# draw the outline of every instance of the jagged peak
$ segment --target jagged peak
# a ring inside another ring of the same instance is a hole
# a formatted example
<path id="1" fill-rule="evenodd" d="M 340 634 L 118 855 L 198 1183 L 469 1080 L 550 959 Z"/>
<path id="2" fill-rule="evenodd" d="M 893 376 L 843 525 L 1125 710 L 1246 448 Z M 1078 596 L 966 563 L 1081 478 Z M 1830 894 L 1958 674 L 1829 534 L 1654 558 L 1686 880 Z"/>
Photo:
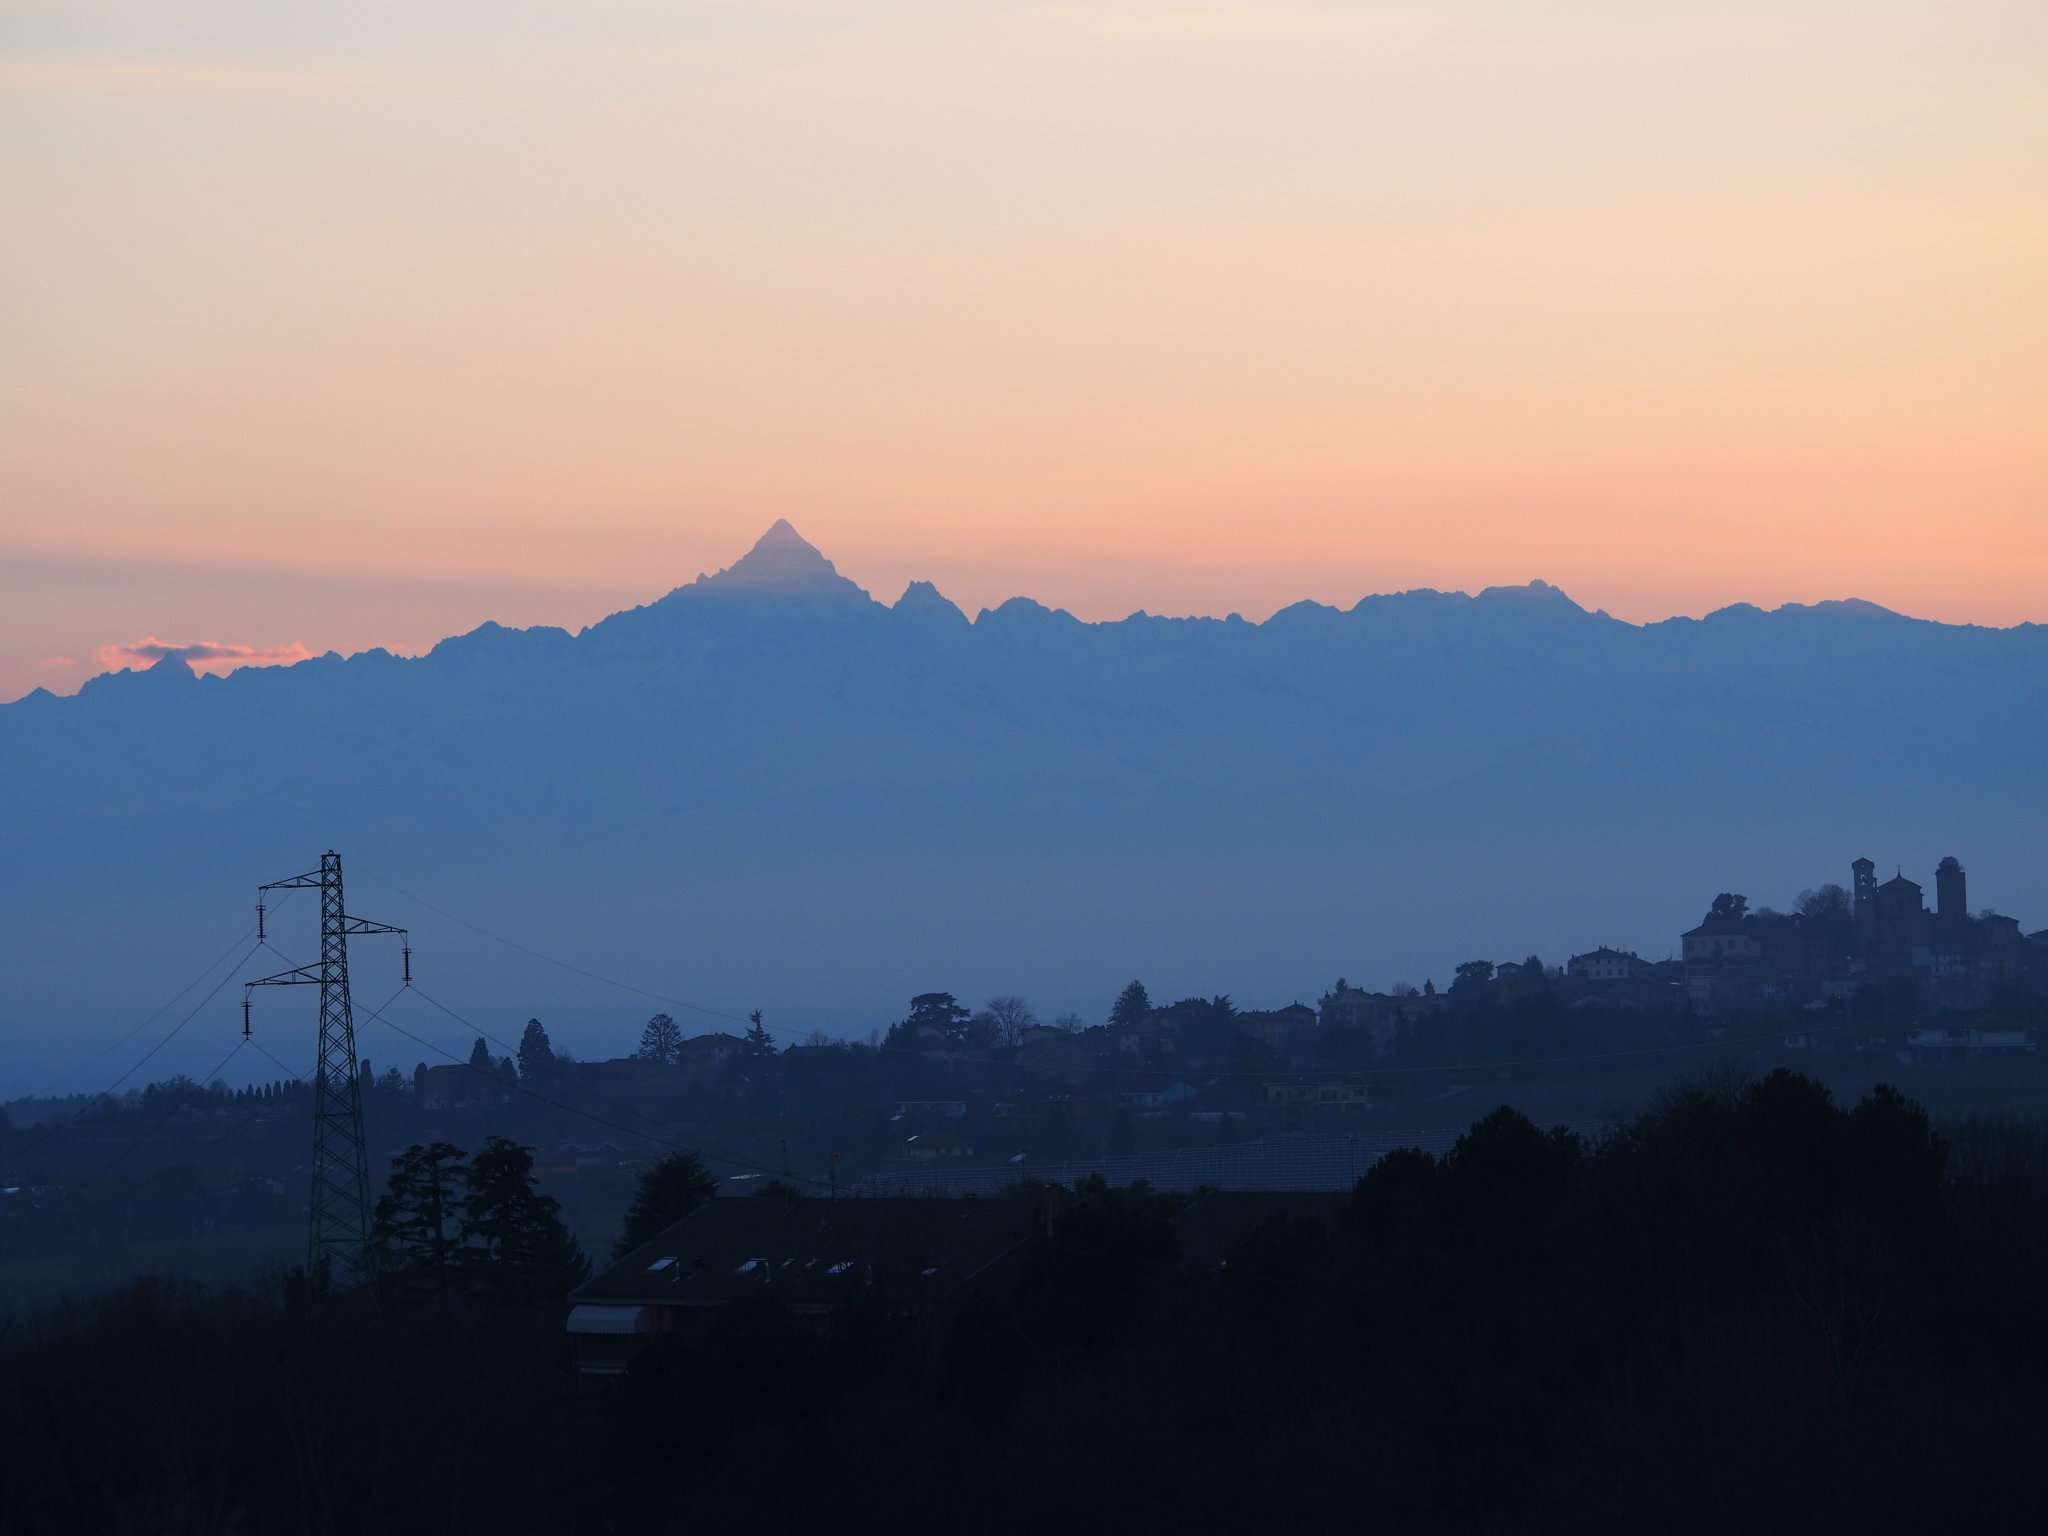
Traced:
<path id="1" fill-rule="evenodd" d="M 907 617 L 934 618 L 965 627 L 969 622 L 964 612 L 941 593 L 934 583 L 927 580 L 911 580 L 893 606 L 893 612 Z"/>
<path id="2" fill-rule="evenodd" d="M 146 674 L 159 680 L 178 681 L 194 680 L 198 675 L 182 650 L 169 650 L 145 670 Z"/>
<path id="3" fill-rule="evenodd" d="M 1778 611 L 1807 611 L 1843 617 L 1878 619 L 1900 619 L 1902 615 L 1880 604 L 1865 599 L 1853 598 L 1823 600 L 1812 604 L 1785 604 Z"/>
<path id="4" fill-rule="evenodd" d="M 1807 616 L 1836 619 L 1864 619 L 1917 621 L 1879 604 L 1859 598 L 1821 600 L 1813 603 L 1789 602 L 1767 609 L 1750 602 L 1737 602 L 1712 610 L 1702 622 L 1788 618 Z"/>
<path id="5" fill-rule="evenodd" d="M 823 561 L 823 555 L 802 536 L 786 518 L 778 517 L 755 543 L 748 555 L 781 550 L 802 551 Z"/>
<path id="6" fill-rule="evenodd" d="M 1003 602 L 994 609 L 981 609 L 975 621 L 977 626 L 991 621 L 1002 625 L 1047 624 L 1060 622 L 1077 627 L 1081 622 L 1065 609 L 1051 609 L 1029 597 L 1015 596 Z"/>
<path id="7" fill-rule="evenodd" d="M 571 632 L 557 626 L 540 625 L 524 628 L 507 626 L 487 619 L 466 633 L 444 637 L 426 653 L 428 659 L 442 661 L 486 656 L 527 657 L 546 654 L 542 647 L 552 650 L 572 642 Z M 324 662 L 349 662 L 396 659 L 383 647 L 344 658 L 331 651 L 317 660 Z"/>
<path id="8" fill-rule="evenodd" d="M 1331 620 L 1341 617 L 1345 610 L 1311 599 L 1299 599 L 1276 610 L 1265 621 L 1266 625 L 1284 626 Z M 1362 608 L 1374 598 L 1361 599 L 1352 611 Z"/>
<path id="9" fill-rule="evenodd" d="M 1560 588 L 1542 579 L 1533 579 L 1525 585 L 1500 585 L 1487 587 L 1477 594 L 1477 600 L 1499 604 L 1511 604 L 1527 610 L 1569 611 L 1580 614 L 1587 612 Z"/>
<path id="10" fill-rule="evenodd" d="M 745 554 L 731 566 L 699 578 L 683 591 L 695 593 L 750 593 L 825 597 L 871 601 L 863 589 L 837 572 L 833 563 L 801 536 L 788 520 L 779 517 Z"/>

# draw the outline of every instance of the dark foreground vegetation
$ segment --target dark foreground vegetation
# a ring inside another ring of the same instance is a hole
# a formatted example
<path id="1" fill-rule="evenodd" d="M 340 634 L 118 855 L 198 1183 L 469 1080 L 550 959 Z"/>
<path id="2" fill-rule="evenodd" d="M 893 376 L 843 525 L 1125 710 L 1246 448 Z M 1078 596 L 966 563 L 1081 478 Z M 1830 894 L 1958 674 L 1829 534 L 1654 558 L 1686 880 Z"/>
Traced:
<path id="1" fill-rule="evenodd" d="M 188 1531 L 1177 1530 L 1367 1527 L 1438 1530 L 2035 1529 L 2048 1506 L 2037 1453 L 2048 1418 L 2048 1146 L 2032 1128 L 1969 1125 L 1945 1145 L 1916 1106 L 1886 1089 L 1844 1109 L 1812 1081 L 1781 1071 L 1758 1081 L 1688 1086 L 1597 1145 L 1495 1111 L 1439 1162 L 1419 1152 L 1383 1158 L 1329 1222 L 1279 1214 L 1220 1256 L 1182 1245 L 1173 1198 L 1090 1186 L 1061 1201 L 1018 1283 L 967 1299 L 940 1327 L 921 1328 L 875 1297 L 818 1328 L 762 1299 L 732 1305 L 700 1337 L 657 1342 L 604 1391 L 578 1390 L 556 1307 L 505 1284 L 435 1300 L 401 1291 L 313 1299 L 302 1279 L 218 1296 L 152 1282 L 12 1325 L 0 1347 L 0 1530 Z"/>

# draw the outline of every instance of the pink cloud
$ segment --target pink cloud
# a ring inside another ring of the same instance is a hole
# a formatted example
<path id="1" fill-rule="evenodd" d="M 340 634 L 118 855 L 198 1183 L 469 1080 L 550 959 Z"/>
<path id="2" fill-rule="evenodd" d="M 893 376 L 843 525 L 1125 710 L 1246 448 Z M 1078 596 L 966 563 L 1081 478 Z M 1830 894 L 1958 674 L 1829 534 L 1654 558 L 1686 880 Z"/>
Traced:
<path id="1" fill-rule="evenodd" d="M 42 658 L 38 664 L 40 668 L 49 669 L 70 668 L 78 665 L 76 659 L 68 656 L 55 655 Z"/>
<path id="2" fill-rule="evenodd" d="M 193 669 L 224 674 L 243 666 L 288 665 L 308 659 L 313 653 L 298 641 L 270 648 L 207 640 L 172 642 L 149 636 L 134 642 L 99 646 L 94 658 L 103 669 L 146 668 L 171 655 L 182 656 Z"/>

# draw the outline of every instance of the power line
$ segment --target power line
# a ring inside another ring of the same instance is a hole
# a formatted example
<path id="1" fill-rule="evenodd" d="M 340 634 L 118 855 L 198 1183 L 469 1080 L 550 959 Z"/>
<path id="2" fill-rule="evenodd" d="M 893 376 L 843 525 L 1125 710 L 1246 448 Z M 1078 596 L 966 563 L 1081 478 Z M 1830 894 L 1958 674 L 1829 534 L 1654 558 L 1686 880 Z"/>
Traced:
<path id="1" fill-rule="evenodd" d="M 422 999 L 464 1027 L 474 1031 L 482 1037 L 516 1054 L 515 1050 L 498 1037 L 485 1030 L 415 985 L 410 989 Z M 738 1157 L 718 1150 L 700 1147 L 693 1150 L 704 1156 L 743 1166 L 759 1160 Z M 805 1178 L 785 1170 L 780 1170 L 778 1176 L 810 1184 L 816 1187 L 831 1189 L 836 1188 L 831 1182 Z M 655 1135 L 649 1132 L 637 1131 L 631 1133 L 642 1135 L 674 1150 L 686 1150 L 667 1139 L 666 1135 Z M 571 1113 L 582 1114 L 600 1124 L 611 1125 L 611 1122 L 601 1120 L 573 1106 L 557 1104 L 557 1107 Z M 648 1118 L 628 1106 L 628 1112 L 643 1120 Z M 527 1091 L 521 1079 L 522 1091 Z M 543 1099 L 543 1102 L 554 1103 L 555 1101 Z M 462 1065 L 473 1065 L 466 1061 Z"/>
<path id="2" fill-rule="evenodd" d="M 101 1092 L 101 1096 L 109 1096 L 124 1082 L 151 1059 L 195 1018 L 228 982 L 244 968 L 262 945 L 251 948 L 239 963 L 221 977 L 200 1001 L 156 1044 Z"/>
<path id="3" fill-rule="evenodd" d="M 740 1166 L 758 1163 L 758 1159 L 741 1158 L 713 1148 L 686 1148 L 665 1136 L 616 1122 L 575 1105 L 565 1103 L 538 1092 L 516 1077 L 508 1078 L 494 1069 L 482 1068 L 392 1021 L 381 1009 L 369 1009 L 370 1016 L 411 1041 L 484 1078 L 501 1088 L 510 1088 L 563 1113 L 575 1115 L 607 1129 L 642 1138 L 672 1151 L 687 1152 Z M 820 1189 L 834 1188 L 829 1182 L 782 1170 L 777 1176 Z M 425 994 L 416 985 L 409 989 L 468 1028 L 476 1027 Z"/>
<path id="4" fill-rule="evenodd" d="M 515 1058 L 518 1049 L 440 1002 L 416 985 L 413 989 L 422 999 L 464 1027 L 473 1031 L 479 1036 L 504 1049 Z"/>
<path id="5" fill-rule="evenodd" d="M 740 1015 L 635 986 L 539 951 L 438 906 L 396 882 L 391 882 L 394 888 L 429 910 L 509 948 L 589 979 L 648 999 L 709 1017 L 736 1023 L 749 1022 Z"/>
<path id="6" fill-rule="evenodd" d="M 225 949 L 203 968 L 201 972 L 162 1003 L 136 1027 L 103 1048 L 102 1054 L 108 1054 L 134 1040 L 178 1001 L 209 976 L 243 944 L 253 937 L 255 930 L 248 927 Z"/>
<path id="7" fill-rule="evenodd" d="M 132 1030 L 104 1047 L 102 1054 L 110 1053 L 133 1040 L 142 1033 L 158 1018 L 220 966 L 242 943 L 247 941 L 257 930 L 246 929 L 192 979 L 163 1002 Z M 288 891 L 270 910 L 275 911 L 292 893 Z"/>
<path id="8" fill-rule="evenodd" d="M 380 1010 L 368 1010 L 373 1018 L 408 1039 L 457 1065 L 484 1077 L 500 1088 L 511 1087 L 537 1101 L 564 1112 L 578 1115 L 605 1128 L 653 1141 L 660 1145 L 673 1146 L 665 1137 L 611 1121 L 589 1111 L 557 1101 L 531 1088 L 516 1078 L 507 1078 L 497 1070 L 483 1068 L 396 1023 Z"/>
<path id="9" fill-rule="evenodd" d="M 160 1017 L 216 970 L 240 945 L 248 940 L 256 930 L 246 928 L 230 945 L 205 966 L 194 978 L 169 996 L 132 1029 L 99 1049 L 96 1056 L 105 1056 L 131 1043 L 144 1032 Z M 74 1082 L 87 1064 L 87 1058 L 81 1057 L 57 1080 L 66 1085 Z"/>
<path id="10" fill-rule="evenodd" d="M 247 1041 L 238 1039 L 236 1043 L 222 1059 L 198 1081 L 202 1087 L 208 1086 L 242 1048 Z"/>
<path id="11" fill-rule="evenodd" d="M 516 1049 L 509 1046 L 506 1042 L 475 1024 L 470 1020 L 428 994 L 416 985 L 412 989 L 420 998 L 465 1028 L 473 1031 L 483 1038 L 504 1048 L 516 1055 Z M 658 1136 L 649 1132 L 637 1131 L 632 1133 L 642 1135 L 663 1145 L 672 1145 L 663 1134 Z M 706 1154 L 736 1163 L 745 1163 L 752 1160 L 732 1157 L 713 1151 Z M 556 1105 L 572 1113 L 586 1114 L 586 1118 L 596 1118 L 583 1111 L 567 1105 Z M 644 1121 L 648 1118 L 629 1108 L 627 1112 Z M 463 1061 L 464 1066 L 473 1066 L 471 1062 Z M 521 1078 L 522 1091 L 530 1091 L 523 1088 L 524 1080 Z M 537 1098 L 542 1097 L 535 1092 L 533 1096 Z M 598 1121 L 609 1126 L 610 1122 Z M 473 1068 L 480 1072 L 482 1068 Z M 543 1102 L 555 1102 L 543 1099 Z"/>
<path id="12" fill-rule="evenodd" d="M 281 1071 L 285 1072 L 293 1082 L 303 1082 L 303 1074 L 293 1072 L 291 1068 L 255 1040 L 252 1035 L 247 1042 Z"/>

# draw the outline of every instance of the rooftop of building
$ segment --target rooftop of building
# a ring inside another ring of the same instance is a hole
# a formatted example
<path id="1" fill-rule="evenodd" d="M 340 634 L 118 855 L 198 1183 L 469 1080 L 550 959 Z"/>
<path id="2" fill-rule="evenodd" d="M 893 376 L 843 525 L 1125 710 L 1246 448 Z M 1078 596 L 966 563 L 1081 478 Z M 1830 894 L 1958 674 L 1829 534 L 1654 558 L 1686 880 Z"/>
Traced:
<path id="1" fill-rule="evenodd" d="M 592 1278 L 575 1295 L 576 1302 L 709 1307 L 756 1294 L 773 1294 L 795 1307 L 831 1306 L 877 1290 L 904 1300 L 949 1290 L 1023 1247 L 1043 1225 L 1043 1206 L 1027 1196 L 974 1199 L 870 1198 L 820 1199 L 771 1193 L 714 1199 Z"/>

